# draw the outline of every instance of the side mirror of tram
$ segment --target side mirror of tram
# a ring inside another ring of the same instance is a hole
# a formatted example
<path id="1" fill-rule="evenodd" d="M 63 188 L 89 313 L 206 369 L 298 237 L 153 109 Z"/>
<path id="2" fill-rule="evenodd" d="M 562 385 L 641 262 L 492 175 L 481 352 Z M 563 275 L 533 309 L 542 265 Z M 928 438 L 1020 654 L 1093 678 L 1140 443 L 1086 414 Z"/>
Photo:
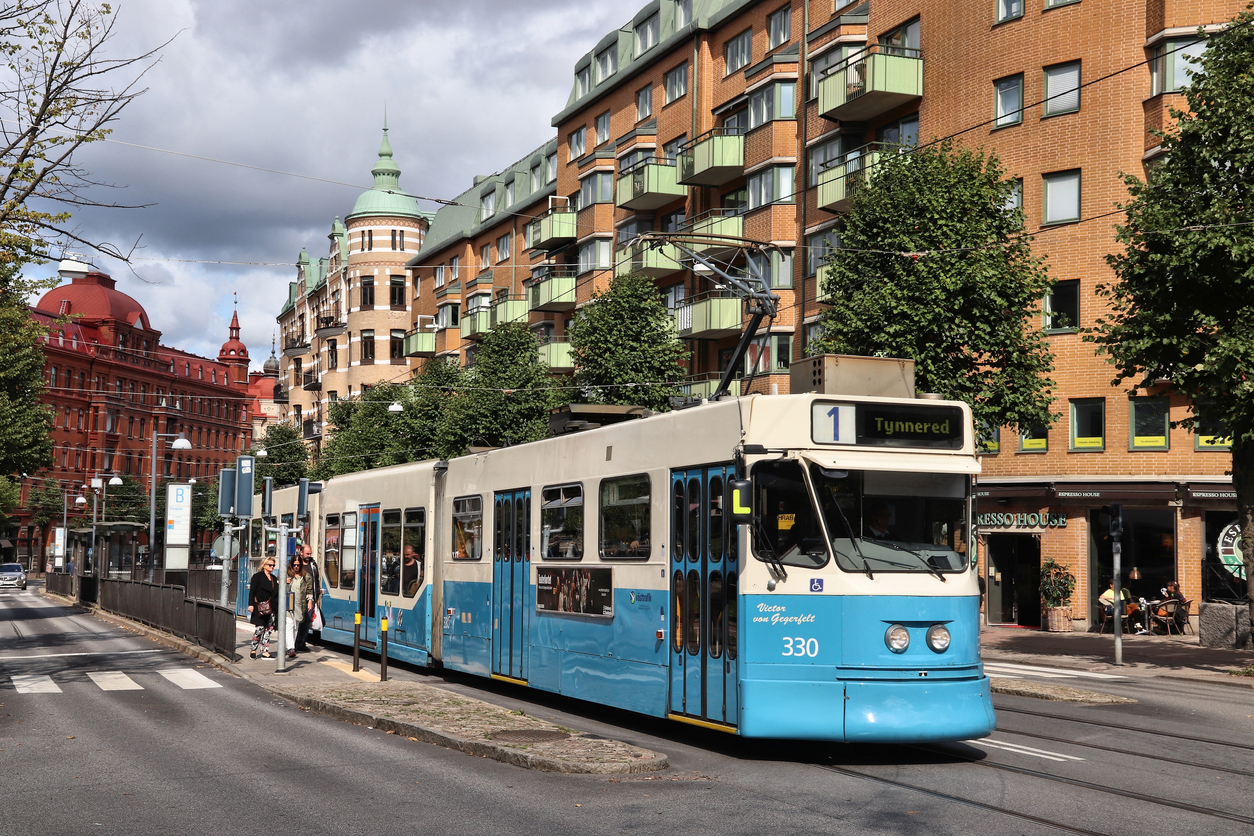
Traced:
<path id="1" fill-rule="evenodd" d="M 752 496 L 752 486 L 749 480 L 737 479 L 728 481 L 731 509 L 731 521 L 733 525 L 742 525 L 751 523 L 753 519 Z"/>

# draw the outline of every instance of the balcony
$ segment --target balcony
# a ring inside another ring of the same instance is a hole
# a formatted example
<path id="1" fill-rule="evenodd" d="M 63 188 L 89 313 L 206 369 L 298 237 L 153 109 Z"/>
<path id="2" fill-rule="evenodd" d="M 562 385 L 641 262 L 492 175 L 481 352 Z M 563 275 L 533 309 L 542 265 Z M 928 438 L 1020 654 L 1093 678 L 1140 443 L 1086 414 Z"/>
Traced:
<path id="1" fill-rule="evenodd" d="M 686 382 L 679 385 L 680 390 L 684 396 L 697 400 L 706 399 L 713 395 L 722 377 L 722 373 L 709 373 L 693 376 Z M 726 393 L 735 396 L 740 396 L 740 380 L 731 380 Z"/>
<path id="2" fill-rule="evenodd" d="M 744 128 L 717 128 L 702 135 L 681 149 L 678 158 L 680 184 L 692 186 L 720 186 L 744 175 Z"/>
<path id="3" fill-rule="evenodd" d="M 499 297 L 492 302 L 490 309 L 489 327 L 494 327 L 502 323 L 515 322 L 527 323 L 529 310 L 527 296 L 508 296 L 506 297 Z"/>
<path id="4" fill-rule="evenodd" d="M 543 273 L 533 278 L 529 290 L 529 302 L 530 310 L 544 312 L 561 312 L 574 309 L 576 305 L 576 266 L 555 266 L 548 269 Z"/>
<path id="5" fill-rule="evenodd" d="M 343 320 L 336 316 L 323 316 L 316 318 L 317 326 L 314 332 L 315 336 L 319 338 L 324 338 L 335 337 L 345 332 L 346 328 L 346 324 Z"/>
<path id="6" fill-rule="evenodd" d="M 302 437 L 306 440 L 322 437 L 322 423 L 311 419 L 307 419 L 302 422 Z"/>
<path id="7" fill-rule="evenodd" d="M 682 339 L 717 339 L 740 334 L 742 325 L 742 304 L 738 297 L 720 292 L 711 292 L 680 303 L 675 307 L 676 334 Z"/>
<path id="8" fill-rule="evenodd" d="M 309 353 L 309 339 L 304 333 L 297 335 L 284 337 L 283 350 L 284 356 L 289 357 L 295 357 L 304 355 Z"/>
<path id="9" fill-rule="evenodd" d="M 570 344 L 565 338 L 549 337 L 539 345 L 539 359 L 555 372 L 567 372 L 574 370 Z"/>
<path id="10" fill-rule="evenodd" d="M 476 340 L 481 339 L 491 330 L 491 311 L 489 307 L 485 306 L 476 310 L 465 313 L 461 318 L 460 327 L 460 335 L 463 340 L 471 339 Z"/>
<path id="11" fill-rule="evenodd" d="M 652 245 L 641 241 L 620 248 L 615 271 L 617 276 L 638 273 L 654 278 L 659 278 L 684 269 L 679 261 L 678 250 L 672 244 L 660 244 Z"/>
<path id="12" fill-rule="evenodd" d="M 561 209 L 553 208 L 539 219 L 539 230 L 536 236 L 533 246 L 538 249 L 549 250 L 559 248 L 574 241 L 577 235 L 576 213 L 565 208 Z"/>
<path id="13" fill-rule="evenodd" d="M 871 143 L 847 154 L 843 159 L 830 162 L 819 174 L 817 200 L 818 207 L 831 212 L 844 212 L 849 209 L 857 192 L 866 185 L 887 146 L 881 143 Z"/>
<path id="14" fill-rule="evenodd" d="M 282 384 L 276 383 L 273 392 L 273 401 L 277 404 L 285 404 L 289 403 L 288 389 L 284 386 Z"/>
<path id="15" fill-rule="evenodd" d="M 686 242 L 692 250 L 712 259 L 723 259 L 729 257 L 739 248 L 743 238 L 744 219 L 737 209 L 713 209 L 689 220 L 679 231 L 686 235 L 705 240 Z M 719 239 L 729 239 L 725 243 Z"/>
<path id="16" fill-rule="evenodd" d="M 651 159 L 640 162 L 620 174 L 616 182 L 615 193 L 615 205 L 621 208 L 634 211 L 645 211 L 654 210 L 686 197 L 686 187 L 677 182 L 677 166 L 670 161 Z"/>
<path id="17" fill-rule="evenodd" d="M 844 121 L 866 121 L 880 116 L 893 109 L 919 99 L 923 92 L 923 63 L 920 50 L 879 44 L 875 44 L 851 56 L 843 62 L 834 66 L 820 79 L 818 87 L 818 113 L 825 118 Z"/>
<path id="18" fill-rule="evenodd" d="M 302 389 L 306 391 L 315 392 L 320 392 L 322 387 L 320 379 L 317 373 L 313 370 L 304 372 L 302 379 Z"/>
<path id="19" fill-rule="evenodd" d="M 403 354 L 407 357 L 433 357 L 436 353 L 436 331 L 428 329 L 417 329 L 407 333 L 404 338 L 403 347 Z"/>

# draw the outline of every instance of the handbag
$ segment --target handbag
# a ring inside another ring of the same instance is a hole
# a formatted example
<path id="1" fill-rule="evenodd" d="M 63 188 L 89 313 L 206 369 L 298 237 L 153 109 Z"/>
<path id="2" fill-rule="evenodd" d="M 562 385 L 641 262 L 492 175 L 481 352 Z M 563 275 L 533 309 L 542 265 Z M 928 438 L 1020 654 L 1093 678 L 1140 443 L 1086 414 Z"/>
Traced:
<path id="1" fill-rule="evenodd" d="M 271 614 L 272 610 L 270 600 L 267 599 L 258 601 L 256 608 L 256 612 L 260 615 L 267 616 Z"/>
<path id="2" fill-rule="evenodd" d="M 324 623 L 320 607 L 314 607 L 311 628 L 312 630 L 321 631 Z"/>

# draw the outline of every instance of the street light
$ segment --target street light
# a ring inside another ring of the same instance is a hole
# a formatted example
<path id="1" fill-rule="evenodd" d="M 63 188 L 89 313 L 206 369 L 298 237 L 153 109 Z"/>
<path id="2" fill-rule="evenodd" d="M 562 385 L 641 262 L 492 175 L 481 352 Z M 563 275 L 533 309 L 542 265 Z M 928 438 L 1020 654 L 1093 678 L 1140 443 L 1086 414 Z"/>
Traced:
<path id="1" fill-rule="evenodd" d="M 177 439 L 171 444 L 171 449 L 178 450 L 192 449 L 192 445 L 183 433 L 157 433 L 156 416 L 154 416 L 151 450 L 150 505 L 149 544 L 148 543 L 149 552 L 148 559 L 151 566 L 155 560 L 156 492 L 157 466 L 157 437 Z"/>

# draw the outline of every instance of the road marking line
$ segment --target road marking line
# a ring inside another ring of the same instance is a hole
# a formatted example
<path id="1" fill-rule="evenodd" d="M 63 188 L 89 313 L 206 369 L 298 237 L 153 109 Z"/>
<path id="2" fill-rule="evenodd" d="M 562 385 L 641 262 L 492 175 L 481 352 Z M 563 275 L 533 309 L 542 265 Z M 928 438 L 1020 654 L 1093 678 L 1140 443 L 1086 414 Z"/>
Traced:
<path id="1" fill-rule="evenodd" d="M 10 678 L 15 688 L 18 693 L 62 693 L 61 689 L 53 682 L 50 676 L 44 675 L 26 674 L 28 675 L 12 675 Z"/>
<path id="2" fill-rule="evenodd" d="M 7 660 L 11 661 L 32 659 L 53 658 L 100 655 L 130 655 L 169 652 L 163 649 L 150 649 L 150 650 L 116 651 L 75 652 L 42 654 L 0 656 L 0 660 Z"/>
<path id="3" fill-rule="evenodd" d="M 1004 675 L 995 671 L 989 673 L 990 678 L 995 678 L 1001 680 L 1017 680 L 1022 681 L 1023 677 L 1011 675 Z"/>
<path id="4" fill-rule="evenodd" d="M 1069 761 L 1084 761 L 1084 758 L 1034 748 L 1012 743 L 987 739 L 972 742 L 976 745 L 986 745 L 1012 752 L 1060 762 Z"/>
<path id="5" fill-rule="evenodd" d="M 222 687 L 220 683 L 214 682 L 197 671 L 188 669 L 166 669 L 157 671 L 162 676 L 172 683 L 183 689 L 190 690 L 216 688 Z"/>
<path id="6" fill-rule="evenodd" d="M 1064 676 L 1100 679 L 1126 679 L 1126 676 L 1074 670 L 1022 665 L 1010 663 L 986 662 L 984 666 L 1036 674 L 1040 675 L 1055 674 Z"/>
<path id="7" fill-rule="evenodd" d="M 107 671 L 103 672 L 88 672 L 88 676 L 102 691 L 143 690 L 142 686 L 135 682 L 123 672 L 115 671 Z"/>

